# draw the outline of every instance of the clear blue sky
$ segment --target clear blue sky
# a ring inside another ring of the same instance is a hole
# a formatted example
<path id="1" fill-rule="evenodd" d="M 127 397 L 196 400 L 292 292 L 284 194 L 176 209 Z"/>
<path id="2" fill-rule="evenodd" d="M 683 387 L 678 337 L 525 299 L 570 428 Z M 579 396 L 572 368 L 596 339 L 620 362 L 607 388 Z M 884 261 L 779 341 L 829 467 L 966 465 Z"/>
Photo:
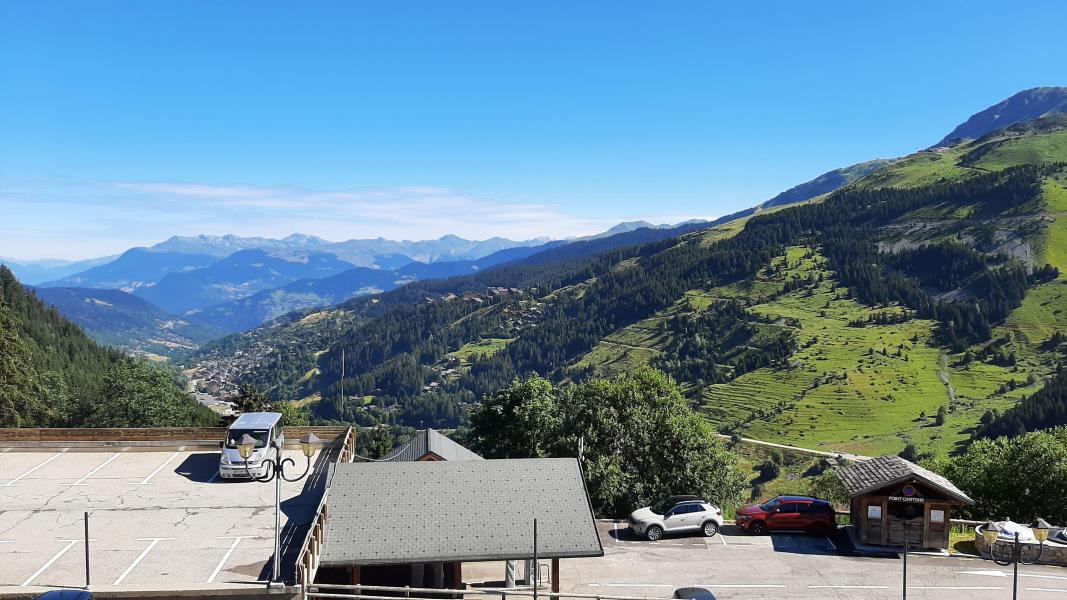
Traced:
<path id="1" fill-rule="evenodd" d="M 470 237 L 559 237 L 595 231 L 623 219 L 671 220 L 720 215 L 752 205 L 824 171 L 872 158 L 902 155 L 933 143 L 967 116 L 1027 87 L 1067 84 L 1067 2 L 782 2 L 727 8 L 711 2 L 439 1 L 413 2 L 139 2 L 12 0 L 0 5 L 0 255 L 19 258 L 96 256 L 180 234 L 228 232 L 277 236 L 299 231 L 335 239 L 362 237 L 427 238 L 450 232 Z"/>

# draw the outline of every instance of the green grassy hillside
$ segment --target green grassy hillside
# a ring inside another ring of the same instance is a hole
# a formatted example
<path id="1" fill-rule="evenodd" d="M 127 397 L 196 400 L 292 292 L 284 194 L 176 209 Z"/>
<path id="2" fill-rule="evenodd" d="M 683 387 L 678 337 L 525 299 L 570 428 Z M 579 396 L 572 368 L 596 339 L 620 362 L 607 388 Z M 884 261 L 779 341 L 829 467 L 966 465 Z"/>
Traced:
<path id="1" fill-rule="evenodd" d="M 688 394 L 699 402 L 710 420 L 725 429 L 737 429 L 747 437 L 817 449 L 872 454 L 898 451 L 910 440 L 925 451 L 945 453 L 970 438 L 972 428 L 987 411 L 1002 411 L 1040 388 L 1040 382 L 1054 370 L 1057 358 L 1043 351 L 1041 346 L 1055 331 L 1067 331 L 1067 278 L 1035 286 L 992 337 L 1006 353 L 1016 353 L 1016 365 L 1003 366 L 980 360 L 964 361 L 966 352 L 950 352 L 934 340 L 935 322 L 919 319 L 888 325 L 849 326 L 850 322 L 900 307 L 869 307 L 849 298 L 814 247 L 791 247 L 755 277 L 731 285 L 691 291 L 674 306 L 608 335 L 576 364 L 577 369 L 608 375 L 658 361 L 669 338 L 662 323 L 675 314 L 706 310 L 718 299 L 744 299 L 751 312 L 795 329 L 799 348 L 790 358 L 788 367 L 761 368 L 725 383 L 704 385 L 684 381 Z M 1026 137 L 997 137 L 938 152 L 922 152 L 902 159 L 857 183 L 856 188 L 919 187 L 946 180 L 961 180 L 980 170 L 997 170 L 1020 164 L 1067 161 L 1067 132 L 1055 131 Z M 1039 206 L 1029 207 L 1042 226 L 1018 228 L 1028 220 L 1022 215 L 1004 218 L 996 235 L 1018 237 L 1014 244 L 1029 253 L 1032 263 L 1049 263 L 1067 273 L 1067 177 L 1061 172 L 1047 178 Z M 912 213 L 884 234 L 888 242 L 930 243 L 967 235 L 967 208 L 930 206 Z M 793 278 L 819 277 L 819 283 L 766 300 Z M 960 164 L 966 156 L 974 156 L 984 142 L 997 146 L 969 165 Z M 738 230 L 722 227 L 704 234 L 714 241 Z M 952 227 L 933 227 L 923 222 L 950 220 Z M 935 425 L 939 408 L 945 407 L 944 425 Z M 928 230 L 916 235 L 920 222 Z"/>

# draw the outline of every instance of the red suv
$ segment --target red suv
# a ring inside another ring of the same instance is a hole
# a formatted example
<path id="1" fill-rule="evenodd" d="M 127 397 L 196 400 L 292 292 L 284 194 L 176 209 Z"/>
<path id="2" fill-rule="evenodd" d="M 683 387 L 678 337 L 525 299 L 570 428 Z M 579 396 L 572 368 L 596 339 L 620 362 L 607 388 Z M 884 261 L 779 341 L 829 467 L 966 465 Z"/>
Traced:
<path id="1" fill-rule="evenodd" d="M 835 509 L 828 501 L 809 497 L 795 496 L 779 496 L 762 504 L 747 506 L 737 511 L 735 523 L 751 534 L 763 534 L 769 531 L 800 530 L 825 536 L 837 528 Z"/>

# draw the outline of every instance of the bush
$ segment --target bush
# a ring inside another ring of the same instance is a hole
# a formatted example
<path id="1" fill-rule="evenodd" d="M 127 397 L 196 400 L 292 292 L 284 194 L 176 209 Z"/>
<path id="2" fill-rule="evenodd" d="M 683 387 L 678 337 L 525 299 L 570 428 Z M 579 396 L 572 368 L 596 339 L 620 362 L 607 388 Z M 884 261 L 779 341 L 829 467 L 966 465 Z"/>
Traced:
<path id="1" fill-rule="evenodd" d="M 1067 505 L 1062 501 L 1067 495 L 1067 427 L 1025 434 L 1015 438 L 982 439 L 974 442 L 963 455 L 931 466 L 941 472 L 975 500 L 977 504 L 969 511 L 971 517 L 979 520 L 1009 518 L 1019 522 L 1028 522 L 1040 516 L 1053 523 L 1067 523 Z"/>
<path id="2" fill-rule="evenodd" d="M 488 458 L 553 456 L 564 457 L 576 456 L 579 439 L 584 439 L 584 472 L 595 512 L 602 516 L 621 516 L 670 494 L 697 494 L 722 507 L 738 504 L 746 481 L 735 457 L 701 416 L 694 412 L 674 381 L 654 369 L 642 369 L 607 380 L 591 380 L 559 389 L 540 377 L 516 382 L 487 399 L 473 416 L 469 440 L 473 448 Z"/>

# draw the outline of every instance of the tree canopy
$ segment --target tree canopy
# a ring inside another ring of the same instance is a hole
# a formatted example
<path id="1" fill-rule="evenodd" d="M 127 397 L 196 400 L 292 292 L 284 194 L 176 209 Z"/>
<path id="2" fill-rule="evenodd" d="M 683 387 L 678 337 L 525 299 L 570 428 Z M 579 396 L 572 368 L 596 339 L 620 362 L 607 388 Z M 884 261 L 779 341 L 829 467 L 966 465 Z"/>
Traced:
<path id="1" fill-rule="evenodd" d="M 689 405 L 675 382 L 656 370 L 645 368 L 607 380 L 592 380 L 559 388 L 539 376 L 516 382 L 489 397 L 472 417 L 472 427 L 467 442 L 488 458 L 556 457 L 577 456 L 580 441 L 584 450 L 582 464 L 595 512 L 605 516 L 622 516 L 669 494 L 699 494 L 720 505 L 738 504 L 746 481 L 735 457 L 709 426 Z"/>
<path id="2" fill-rule="evenodd" d="M 976 501 L 971 513 L 977 519 L 995 519 L 1010 518 L 1018 522 L 1028 522 L 1040 516 L 1053 523 L 1067 522 L 1067 507 L 1063 500 L 1067 495 L 1067 428 L 1057 428 L 1052 430 L 1028 433 L 1014 438 L 981 439 L 974 442 L 963 455 L 933 465 Z"/>

